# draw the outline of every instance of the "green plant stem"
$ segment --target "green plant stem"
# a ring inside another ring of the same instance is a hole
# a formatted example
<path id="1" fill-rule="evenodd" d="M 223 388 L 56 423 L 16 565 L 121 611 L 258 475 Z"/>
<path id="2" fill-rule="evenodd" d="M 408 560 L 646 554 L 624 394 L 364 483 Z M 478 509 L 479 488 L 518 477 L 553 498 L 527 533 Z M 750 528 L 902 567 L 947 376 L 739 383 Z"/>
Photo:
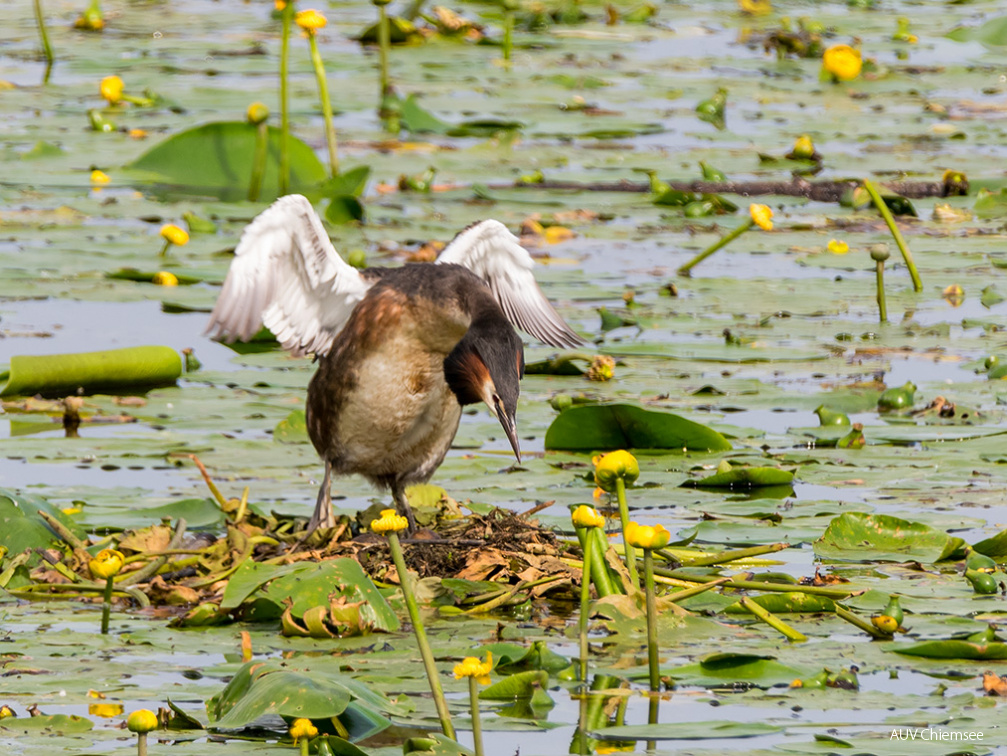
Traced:
<path id="1" fill-rule="evenodd" d="M 606 534 L 601 528 L 593 528 L 588 531 L 588 537 L 593 539 L 591 576 L 595 587 L 600 597 L 618 594 L 622 594 L 621 581 L 618 585 L 609 570 L 609 566 L 606 562 L 606 554 L 610 547 Z"/>
<path id="2" fill-rule="evenodd" d="M 676 603 L 683 600 L 702 593 L 729 582 L 729 578 L 719 578 L 717 580 L 690 588 L 684 589 L 671 594 L 667 594 L 664 598 L 672 603 Z"/>
<path id="3" fill-rule="evenodd" d="M 823 596 L 837 600 L 845 599 L 857 591 L 847 588 L 835 588 L 824 586 L 807 586 L 796 584 L 773 583 L 762 581 L 740 580 L 732 579 L 723 585 L 729 588 L 775 592 L 797 592 Z M 655 567 L 655 574 L 688 582 L 692 585 L 709 583 L 720 578 L 706 578 L 670 569 Z"/>
<path id="4" fill-rule="evenodd" d="M 659 691 L 660 682 L 657 635 L 657 621 L 656 598 L 654 575 L 653 553 L 651 549 L 644 549 L 644 570 L 647 622 L 647 641 L 650 691 L 655 692 Z"/>
<path id="5" fill-rule="evenodd" d="M 397 533 L 388 533 L 388 543 L 397 572 L 410 619 L 412 624 L 441 724 L 443 733 L 452 740 L 456 739 L 455 733 L 429 642 L 424 629 L 408 572 L 406 568 Z"/>
<path id="6" fill-rule="evenodd" d="M 502 52 L 503 60 L 509 65 L 511 60 L 513 31 L 514 23 L 514 12 L 510 9 L 506 9 L 504 15 L 504 24 L 503 33 Z"/>
<path id="7" fill-rule="evenodd" d="M 854 613 L 838 604 L 835 607 L 835 612 L 840 618 L 857 627 L 870 635 L 874 638 L 880 640 L 891 640 L 893 636 L 876 628 L 869 622 L 862 619 Z"/>
<path id="8" fill-rule="evenodd" d="M 475 756 L 484 756 L 481 722 L 480 717 L 478 683 L 476 677 L 468 677 L 471 717 Z"/>
<path id="9" fill-rule="evenodd" d="M 752 614 L 785 636 L 788 640 L 796 642 L 803 642 L 807 641 L 807 637 L 798 631 L 793 629 L 749 597 L 742 597 L 739 601 L 740 605 Z"/>
<path id="10" fill-rule="evenodd" d="M 328 149 L 331 176 L 335 178 L 338 174 L 337 136 L 333 123 L 333 114 L 328 92 L 326 76 L 315 33 L 309 33 L 309 40 L 311 59 L 315 71 L 325 126 L 325 131 Z"/>
<path id="11" fill-rule="evenodd" d="M 911 253 L 898 227 L 890 210 L 874 185 L 870 180 L 865 178 L 861 183 L 870 196 L 875 206 L 881 215 L 889 229 L 896 244 L 901 252 L 913 282 L 914 290 L 919 293 L 924 289 Z"/>
<path id="12" fill-rule="evenodd" d="M 44 54 L 47 64 L 43 79 L 43 84 L 47 84 L 54 61 L 54 55 L 44 19 L 41 0 L 33 0 L 34 13 L 37 26 L 40 36 Z"/>
<path id="13" fill-rule="evenodd" d="M 587 682 L 588 660 L 588 620 L 590 603 L 591 567 L 592 538 L 586 537 L 584 543 L 584 557 L 582 571 L 582 580 L 580 598 L 580 613 L 578 625 L 580 648 L 580 681 L 585 686 Z"/>
<path id="14" fill-rule="evenodd" d="M 683 561 L 682 564 L 689 567 L 710 566 L 780 551 L 790 547 L 789 543 L 777 543 L 746 548 L 729 550 L 703 557 Z M 662 556 L 667 556 L 663 550 L 658 550 L 657 555 Z"/>
<path id="15" fill-rule="evenodd" d="M 280 101 L 281 115 L 279 155 L 279 191 L 280 195 L 288 194 L 290 183 L 290 154 L 289 91 L 289 41 L 294 11 L 293 0 L 288 0 L 282 12 L 282 35 L 280 65 Z"/>
<path id="16" fill-rule="evenodd" d="M 378 30 L 379 58 L 380 95 L 379 102 L 383 108 L 384 100 L 391 90 L 388 59 L 390 45 L 390 29 L 388 16 L 384 5 L 379 5 L 379 25 Z"/>
<path id="17" fill-rule="evenodd" d="M 879 310 L 879 318 L 880 322 L 887 322 L 887 314 L 884 284 L 884 262 L 880 260 L 876 262 L 876 277 L 877 299 Z"/>
<path id="18" fill-rule="evenodd" d="M 643 575 L 644 591 L 646 595 L 646 660 L 651 673 L 651 692 L 656 693 L 661 690 L 661 669 L 658 663 L 658 608 L 656 604 L 657 596 L 654 585 L 654 552 L 649 549 L 643 549 Z"/>
<path id="19" fill-rule="evenodd" d="M 159 257 L 165 257 L 167 254 L 171 246 L 171 242 L 166 239 L 163 246 L 158 254 Z"/>
<path id="20" fill-rule="evenodd" d="M 147 733 L 137 733 L 137 756 L 147 756 L 148 751 L 147 748 Z"/>
<path id="21" fill-rule="evenodd" d="M 625 491 L 625 480 L 619 476 L 616 480 L 616 490 L 623 535 L 624 545 L 625 559 L 630 578 L 635 586 L 639 586 L 639 577 L 637 569 L 635 551 L 626 538 L 626 532 L 629 522 L 629 514 Z"/>
<path id="22" fill-rule="evenodd" d="M 693 258 L 688 262 L 677 270 L 678 274 L 686 277 L 690 275 L 692 268 L 747 231 L 754 225 L 754 221 L 750 217 L 739 226 Z"/>
<path id="23" fill-rule="evenodd" d="M 112 596 L 114 585 L 113 577 L 109 576 L 106 580 L 103 596 L 101 627 L 101 635 L 108 634 L 109 627 Z"/>
<path id="24" fill-rule="evenodd" d="M 265 170 L 268 142 L 268 124 L 264 121 L 256 125 L 256 139 L 253 156 L 252 170 L 248 192 L 248 201 L 253 202 L 258 200 Z"/>

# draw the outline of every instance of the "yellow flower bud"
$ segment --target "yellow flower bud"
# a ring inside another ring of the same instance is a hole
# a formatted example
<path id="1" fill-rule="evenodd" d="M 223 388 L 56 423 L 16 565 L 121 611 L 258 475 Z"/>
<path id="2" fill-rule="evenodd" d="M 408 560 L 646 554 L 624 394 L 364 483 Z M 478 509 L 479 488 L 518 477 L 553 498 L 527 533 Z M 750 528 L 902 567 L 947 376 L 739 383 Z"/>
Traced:
<path id="1" fill-rule="evenodd" d="M 14 711 L 10 706 L 5 704 L 5 705 L 0 706 L 0 719 L 3 719 L 11 717 L 16 717 L 16 713 Z"/>
<path id="2" fill-rule="evenodd" d="M 459 664 L 455 665 L 453 671 L 455 679 L 462 679 L 468 677 L 473 677 L 481 684 L 487 684 L 490 682 L 489 675 L 493 668 L 491 652 L 487 652 L 487 657 L 486 662 L 481 662 L 477 657 L 467 657 Z"/>
<path id="3" fill-rule="evenodd" d="M 254 102 L 247 108 L 246 116 L 249 123 L 256 125 L 262 123 L 268 119 L 270 112 L 267 106 L 260 102 Z"/>
<path id="4" fill-rule="evenodd" d="M 177 286 L 179 283 L 177 276 L 170 272 L 166 271 L 160 271 L 152 277 L 151 282 L 156 285 L 165 286 Z"/>
<path id="5" fill-rule="evenodd" d="M 774 213 L 767 205 L 761 204 L 751 204 L 749 210 L 752 221 L 762 229 L 767 231 L 772 230 L 773 226 L 772 218 Z"/>
<path id="6" fill-rule="evenodd" d="M 109 183 L 111 180 L 109 176 L 101 170 L 95 169 L 90 173 L 90 180 L 92 184 L 101 185 Z"/>
<path id="7" fill-rule="evenodd" d="M 630 520 L 625 530 L 625 539 L 633 547 L 652 550 L 662 548 L 668 544 L 671 536 L 670 532 L 662 525 L 650 526 L 642 526 Z"/>
<path id="8" fill-rule="evenodd" d="M 327 21 L 326 17 L 316 10 L 312 9 L 298 11 L 295 15 L 295 23 L 309 35 L 314 34 L 319 29 L 323 28 L 327 25 Z"/>
<path id="9" fill-rule="evenodd" d="M 147 733 L 157 728 L 158 724 L 158 719 L 156 714 L 150 710 L 143 709 L 132 712 L 129 716 L 127 722 L 127 729 L 132 732 L 139 733 Z"/>
<path id="10" fill-rule="evenodd" d="M 122 715 L 124 708 L 123 703 L 97 703 L 88 705 L 88 712 L 90 715 L 102 718 L 114 718 Z"/>
<path id="11" fill-rule="evenodd" d="M 794 145 L 789 156 L 799 159 L 812 159 L 815 153 L 815 148 L 812 139 L 807 135 L 801 135 L 795 140 Z"/>
<path id="12" fill-rule="evenodd" d="M 183 246 L 189 242 L 189 235 L 185 230 L 178 226 L 173 224 L 165 224 L 160 231 L 160 235 L 170 243 L 179 246 Z"/>
<path id="13" fill-rule="evenodd" d="M 371 522 L 370 527 L 371 531 L 378 534 L 384 534 L 390 532 L 397 532 L 402 531 L 408 528 L 408 521 L 406 517 L 399 515 L 395 509 L 386 509 L 381 512 L 381 517 Z"/>
<path id="14" fill-rule="evenodd" d="M 130 128 L 127 133 L 130 138 L 137 140 L 145 139 L 148 135 L 147 131 L 143 129 L 137 128 Z"/>
<path id="15" fill-rule="evenodd" d="M 89 561 L 89 569 L 94 578 L 107 579 L 116 575 L 122 570 L 125 562 L 125 558 L 123 554 L 117 550 L 111 549 L 103 549 L 94 558 Z"/>
<path id="16" fill-rule="evenodd" d="M 607 355 L 595 355 L 585 375 L 588 380 L 600 382 L 604 382 L 609 380 L 614 377 L 615 359 Z"/>
<path id="17" fill-rule="evenodd" d="M 848 45 L 840 44 L 827 48 L 823 54 L 823 69 L 829 74 L 841 81 L 847 81 L 855 79 L 860 74 L 862 66 L 861 52 Z"/>
<path id="18" fill-rule="evenodd" d="M 294 720 L 290 728 L 290 734 L 294 739 L 295 743 L 301 738 L 305 738 L 310 739 L 314 737 L 318 734 L 318 730 L 313 724 L 311 720 L 306 718 L 299 718 Z"/>
<path id="19" fill-rule="evenodd" d="M 838 255 L 842 255 L 849 252 L 849 245 L 844 241 L 835 239 L 831 239 L 827 244 L 827 248 L 830 253 Z"/>
<path id="20" fill-rule="evenodd" d="M 605 518 L 594 508 L 587 505 L 581 505 L 576 508 L 572 514 L 572 520 L 574 525 L 578 527 L 603 527 L 605 523 Z"/>
<path id="21" fill-rule="evenodd" d="M 639 476 L 639 466 L 635 457 L 627 451 L 619 450 L 604 455 L 596 460 L 595 480 L 598 486 L 608 492 L 616 491 L 616 479 L 623 479 L 626 484 L 632 484 Z"/>
<path id="22" fill-rule="evenodd" d="M 105 76 L 101 81 L 99 88 L 101 96 L 108 101 L 109 104 L 114 105 L 121 102 L 124 88 L 124 82 L 119 76 L 115 75 Z"/>

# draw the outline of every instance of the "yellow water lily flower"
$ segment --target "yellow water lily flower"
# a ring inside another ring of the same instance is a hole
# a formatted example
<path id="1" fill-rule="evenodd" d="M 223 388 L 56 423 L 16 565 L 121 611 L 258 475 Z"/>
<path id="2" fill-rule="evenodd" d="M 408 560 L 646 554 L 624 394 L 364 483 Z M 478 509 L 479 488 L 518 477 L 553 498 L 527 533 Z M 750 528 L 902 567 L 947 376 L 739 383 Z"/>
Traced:
<path id="1" fill-rule="evenodd" d="M 860 74 L 862 67 L 862 60 L 860 51 L 848 45 L 840 44 L 829 47 L 823 52 L 823 69 L 840 81 L 849 81 L 855 79 Z"/>
<path id="2" fill-rule="evenodd" d="M 312 9 L 298 11 L 295 15 L 295 23 L 309 35 L 316 33 L 319 29 L 323 28 L 327 25 L 327 21 L 326 17 L 316 10 Z"/>
<path id="3" fill-rule="evenodd" d="M 604 455 L 596 459 L 595 481 L 600 488 L 610 493 L 616 490 L 616 483 L 617 479 L 623 479 L 626 484 L 632 484 L 639 476 L 639 465 L 635 457 L 625 450 L 618 450 Z"/>
<path id="4" fill-rule="evenodd" d="M 774 213 L 767 205 L 761 204 L 751 204 L 749 210 L 752 221 L 762 229 L 767 231 L 772 230 L 773 226 L 772 218 Z"/>
<path id="5" fill-rule="evenodd" d="M 766 15 L 772 12 L 771 0 L 738 0 L 739 7 L 742 12 L 753 15 Z"/>
<path id="6" fill-rule="evenodd" d="M 100 170 L 96 169 L 90 173 L 90 182 L 93 184 L 100 185 L 109 183 L 111 179 L 107 174 Z"/>
<path id="7" fill-rule="evenodd" d="M 849 245 L 845 241 L 834 239 L 830 239 L 827 245 L 827 249 L 831 254 L 842 255 L 849 252 Z"/>
<path id="8" fill-rule="evenodd" d="M 5 704 L 5 705 L 0 706 L 0 719 L 3 719 L 11 717 L 16 717 L 16 713 L 14 711 L 10 706 Z"/>
<path id="9" fill-rule="evenodd" d="M 125 562 L 125 557 L 120 551 L 112 549 L 103 549 L 94 558 L 89 561 L 89 569 L 92 575 L 96 578 L 107 579 L 116 575 L 122 570 Z"/>
<path id="10" fill-rule="evenodd" d="M 304 738 L 310 739 L 314 737 L 318 734 L 318 729 L 313 724 L 311 720 L 306 718 L 299 718 L 294 720 L 290 728 L 290 734 L 294 739 L 295 745 L 299 739 Z"/>
<path id="11" fill-rule="evenodd" d="M 188 243 L 189 239 L 188 233 L 180 227 L 174 224 L 165 224 L 160 230 L 160 235 L 168 242 L 177 246 L 183 246 Z"/>
<path id="12" fill-rule="evenodd" d="M 406 517 L 399 515 L 395 509 L 386 509 L 381 512 L 380 518 L 371 522 L 370 527 L 371 531 L 378 534 L 383 534 L 391 532 L 399 532 L 408 529 L 408 521 Z"/>
<path id="13" fill-rule="evenodd" d="M 625 530 L 625 539 L 633 547 L 652 550 L 662 548 L 669 543 L 671 534 L 663 525 L 649 526 L 640 525 L 636 522 L 630 521 Z"/>
<path id="14" fill-rule="evenodd" d="M 148 135 L 148 132 L 146 130 L 138 128 L 132 128 L 128 130 L 127 135 L 131 138 L 137 140 L 145 139 Z"/>
<path id="15" fill-rule="evenodd" d="M 572 514 L 572 520 L 574 525 L 578 527 L 603 527 L 605 523 L 605 518 L 594 508 L 587 505 L 581 505 L 576 508 Z"/>
<path id="16" fill-rule="evenodd" d="M 124 89 L 124 82 L 118 75 L 111 75 L 103 78 L 100 83 L 99 90 L 102 97 L 107 100 L 109 104 L 114 105 L 121 101 Z"/>
<path id="17" fill-rule="evenodd" d="M 177 276 L 170 272 L 166 271 L 159 271 L 152 277 L 151 282 L 156 285 L 165 286 L 177 286 L 179 283 Z"/>
<path id="18" fill-rule="evenodd" d="M 468 657 L 454 667 L 453 671 L 455 679 L 461 679 L 469 677 L 476 678 L 476 681 L 481 684 L 489 684 L 490 681 L 489 674 L 492 670 L 492 653 L 487 651 L 487 658 L 485 662 L 481 662 L 477 657 Z"/>
<path id="19" fill-rule="evenodd" d="M 139 733 L 147 733 L 157 728 L 158 724 L 158 719 L 155 713 L 146 709 L 142 709 L 132 712 L 129 716 L 127 722 L 127 729 L 132 732 Z"/>

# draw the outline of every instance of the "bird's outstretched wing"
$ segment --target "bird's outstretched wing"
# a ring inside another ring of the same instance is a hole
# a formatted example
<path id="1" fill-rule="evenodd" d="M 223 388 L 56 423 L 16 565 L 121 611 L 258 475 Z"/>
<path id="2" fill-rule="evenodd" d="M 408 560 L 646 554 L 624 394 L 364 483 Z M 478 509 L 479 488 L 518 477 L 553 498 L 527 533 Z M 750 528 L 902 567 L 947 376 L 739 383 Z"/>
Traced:
<path id="1" fill-rule="evenodd" d="M 466 267 L 482 279 L 488 286 L 510 322 L 546 344 L 558 347 L 575 347 L 583 344 L 584 340 L 571 330 L 548 301 L 536 282 L 532 273 L 534 262 L 527 250 L 520 245 L 518 238 L 499 221 L 488 219 L 471 225 L 457 235 L 438 257 L 436 263 L 454 263 Z"/>
<path id="2" fill-rule="evenodd" d="M 354 268 L 341 259 L 331 243 L 318 216 L 307 199 L 300 195 L 288 195 L 280 198 L 253 220 L 243 233 L 206 330 L 217 338 L 248 340 L 265 324 L 285 348 L 299 356 L 310 352 L 324 354 L 358 302 L 363 298 L 371 283 Z"/>

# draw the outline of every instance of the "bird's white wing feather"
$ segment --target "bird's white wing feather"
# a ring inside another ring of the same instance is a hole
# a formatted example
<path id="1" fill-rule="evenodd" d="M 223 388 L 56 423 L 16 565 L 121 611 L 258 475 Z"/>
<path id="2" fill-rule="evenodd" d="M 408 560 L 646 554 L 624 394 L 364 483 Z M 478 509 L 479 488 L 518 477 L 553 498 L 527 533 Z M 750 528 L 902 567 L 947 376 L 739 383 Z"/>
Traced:
<path id="1" fill-rule="evenodd" d="M 331 243 L 318 216 L 307 199 L 300 195 L 289 195 L 280 198 L 253 220 L 243 233 L 206 330 L 217 338 L 248 340 L 265 324 L 283 345 L 295 355 L 328 352 L 334 338 L 370 285 L 357 270 L 341 259 Z"/>
<path id="2" fill-rule="evenodd" d="M 517 237 L 498 221 L 489 219 L 474 224 L 459 233 L 438 257 L 437 263 L 454 263 L 466 267 L 482 279 L 488 286 L 510 322 L 546 344 L 558 347 L 577 347 L 585 342 L 573 332 L 548 301 L 535 281 L 532 270 L 535 263 L 526 249 L 521 246 Z"/>

